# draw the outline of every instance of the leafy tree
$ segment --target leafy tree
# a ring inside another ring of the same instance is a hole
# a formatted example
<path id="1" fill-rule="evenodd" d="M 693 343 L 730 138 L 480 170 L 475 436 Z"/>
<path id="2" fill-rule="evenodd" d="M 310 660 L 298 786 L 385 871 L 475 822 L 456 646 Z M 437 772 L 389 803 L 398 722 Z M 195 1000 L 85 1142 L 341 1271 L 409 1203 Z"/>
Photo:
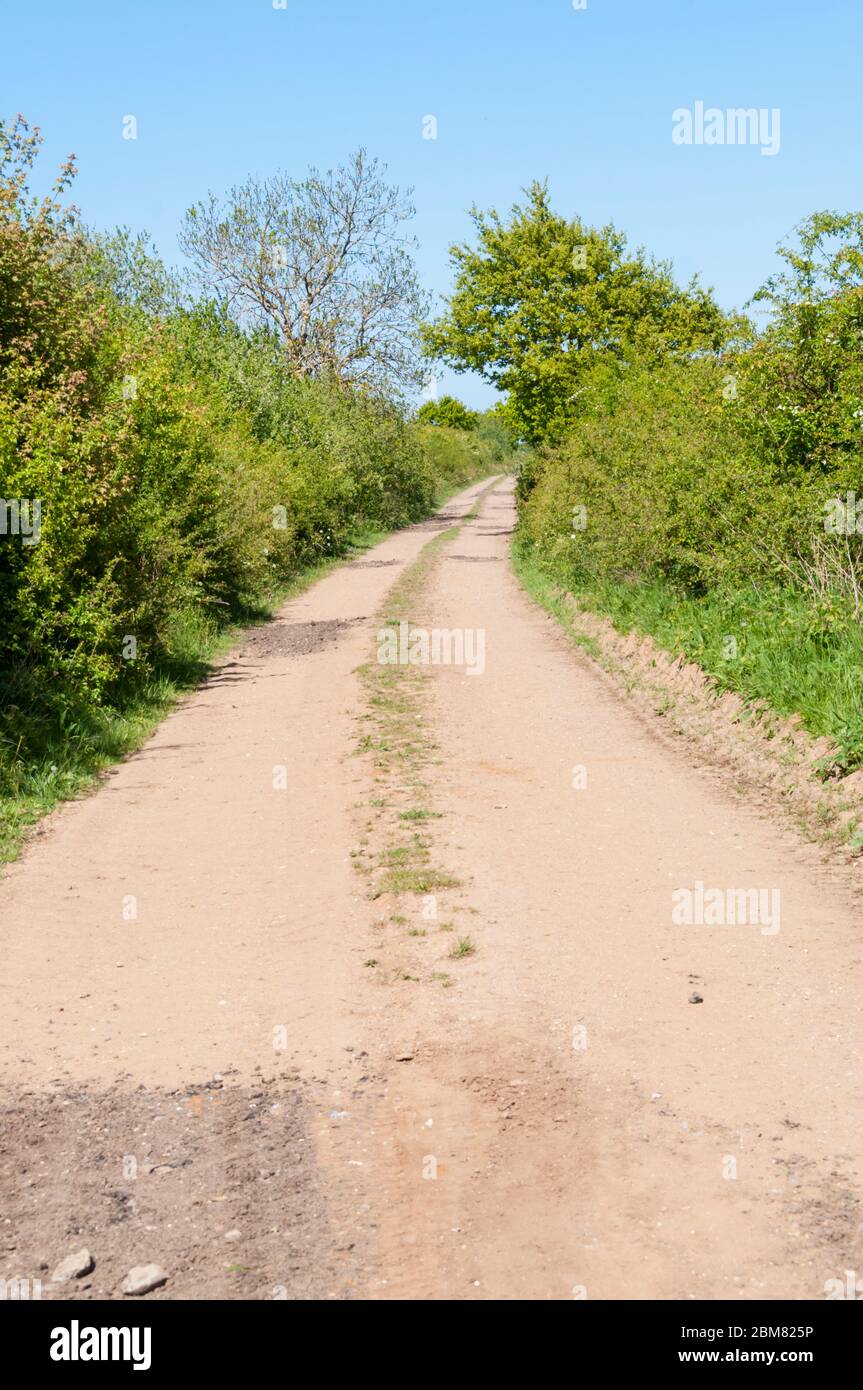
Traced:
<path id="1" fill-rule="evenodd" d="M 820 211 L 798 225 L 796 243 L 777 248 L 784 267 L 758 290 L 752 301 L 771 306 L 772 319 L 755 344 L 739 357 L 741 411 L 750 436 L 785 469 L 828 472 L 854 465 L 863 445 L 863 213 Z"/>
<path id="2" fill-rule="evenodd" d="M 562 434 L 577 411 L 582 375 L 602 357 L 639 356 L 649 362 L 722 346 L 730 327 L 710 294 L 693 280 L 685 290 L 676 285 L 669 263 L 649 261 L 641 251 L 628 252 L 626 238 L 611 225 L 599 230 L 553 212 L 546 185 L 536 182 L 527 191 L 526 205 L 515 205 L 507 222 L 496 212 L 471 211 L 477 245 L 454 245 L 450 254 L 457 279 L 444 315 L 423 329 L 426 354 L 460 371 L 473 370 L 508 394 L 507 411 L 512 431 L 532 442 Z"/>
<path id="3" fill-rule="evenodd" d="M 50 195 L 40 198 L 30 190 L 30 177 L 41 146 L 41 133 L 20 115 L 11 123 L 0 122 L 0 347 L 0 367 L 9 372 L 8 387 L 21 397 L 41 386 L 63 381 L 70 399 L 81 394 L 102 323 L 91 290 L 74 282 L 71 267 L 81 241 L 77 209 L 61 201 L 75 174 L 74 155 L 61 166 Z"/>
<path id="4" fill-rule="evenodd" d="M 779 245 L 776 252 L 785 264 L 785 269 L 770 278 L 753 296 L 753 302 L 768 301 L 779 311 L 800 306 L 811 306 L 844 292 L 863 289 L 863 212 L 838 213 L 830 211 L 822 211 L 813 214 L 797 226 L 798 246 Z"/>
<path id="5" fill-rule="evenodd" d="M 245 326 L 270 328 L 280 335 L 286 362 L 295 376 L 328 375 L 374 387 L 415 386 L 422 379 L 417 338 L 417 322 L 427 308 L 411 253 L 416 242 L 403 231 L 414 212 L 409 193 L 384 182 L 382 166 L 361 148 L 347 165 L 323 174 L 312 168 L 301 182 L 280 171 L 271 178 L 251 178 L 221 199 L 212 194 L 188 210 L 180 241 L 205 287 L 225 303 Z"/>
<path id="6" fill-rule="evenodd" d="M 431 400 L 424 403 L 417 412 L 417 417 L 420 422 L 426 424 L 447 426 L 454 429 L 475 430 L 478 426 L 481 418 L 479 413 L 470 410 L 458 399 L 449 395 L 445 395 L 438 400 Z"/>
<path id="7" fill-rule="evenodd" d="M 143 314 L 165 318 L 180 307 L 184 298 L 180 279 L 165 266 L 155 249 L 148 233 L 135 233 L 125 227 L 120 227 L 110 234 L 88 231 L 86 240 L 81 249 L 82 276 L 123 308 L 131 308 Z"/>

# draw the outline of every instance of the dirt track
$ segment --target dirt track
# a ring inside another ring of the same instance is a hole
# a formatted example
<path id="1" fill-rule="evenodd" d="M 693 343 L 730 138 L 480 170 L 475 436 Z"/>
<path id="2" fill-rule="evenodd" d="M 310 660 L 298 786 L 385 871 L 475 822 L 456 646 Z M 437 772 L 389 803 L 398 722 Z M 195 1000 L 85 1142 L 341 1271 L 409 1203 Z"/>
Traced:
<path id="1" fill-rule="evenodd" d="M 485 632 L 485 672 L 442 666 L 420 669 L 416 717 L 432 749 L 423 774 L 435 816 L 425 826 L 434 863 L 460 883 L 440 893 L 437 919 L 423 916 L 420 896 L 371 898 L 356 856 L 386 850 L 389 822 L 368 808 L 399 794 L 357 750 L 369 694 L 356 669 L 371 656 L 386 594 L 434 534 L 471 509 L 482 488 L 456 498 L 442 520 L 402 533 L 319 583 L 235 654 L 95 796 L 61 809 L 2 881 L 3 970 L 0 1081 L 9 1111 L 0 1142 L 0 1276 L 42 1277 L 45 1296 L 114 1296 L 129 1267 L 157 1260 L 171 1277 L 152 1297 L 822 1298 L 824 1281 L 863 1267 L 863 1069 L 860 1062 L 863 962 L 860 914 L 835 868 L 654 735 L 520 589 L 506 562 L 513 511 L 509 482 L 484 495 L 478 516 L 440 547 L 404 619 L 416 625 Z M 723 889 L 779 889 L 782 927 L 675 925 L 671 892 L 697 883 Z M 94 1274 L 51 1295 L 50 1268 L 83 1244 L 96 1256 Z M 469 935 L 476 952 L 450 958 L 458 936 Z"/>

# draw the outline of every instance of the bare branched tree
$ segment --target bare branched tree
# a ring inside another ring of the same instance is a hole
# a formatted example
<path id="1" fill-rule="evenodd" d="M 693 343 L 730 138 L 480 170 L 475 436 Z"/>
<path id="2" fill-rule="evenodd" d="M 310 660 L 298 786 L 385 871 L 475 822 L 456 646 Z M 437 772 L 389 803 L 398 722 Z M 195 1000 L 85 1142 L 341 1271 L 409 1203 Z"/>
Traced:
<path id="1" fill-rule="evenodd" d="M 288 364 L 297 375 L 328 374 L 374 386 L 412 387 L 424 378 L 417 349 L 417 326 L 428 307 L 419 284 L 411 250 L 417 245 L 404 229 L 414 212 L 410 193 L 385 183 L 382 166 L 361 148 L 346 165 L 322 174 L 313 168 L 301 182 L 281 172 L 268 179 L 251 178 L 221 199 L 211 194 L 187 212 L 180 241 L 200 281 L 244 323 L 272 328 L 280 335 Z"/>

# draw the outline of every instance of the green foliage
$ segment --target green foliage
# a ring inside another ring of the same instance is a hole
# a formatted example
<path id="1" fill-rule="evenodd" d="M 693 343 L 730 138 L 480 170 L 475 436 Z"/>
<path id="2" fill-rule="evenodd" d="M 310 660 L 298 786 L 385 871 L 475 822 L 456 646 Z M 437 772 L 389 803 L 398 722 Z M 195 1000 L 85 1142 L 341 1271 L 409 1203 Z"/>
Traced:
<path id="1" fill-rule="evenodd" d="M 746 398 L 745 423 L 755 447 L 773 457 L 790 472 L 806 469 L 832 475 L 853 472 L 863 444 L 863 215 L 819 212 L 799 226 L 797 247 L 781 247 L 779 253 L 787 269 L 770 279 L 753 300 L 772 305 L 774 318 L 756 345 L 740 358 L 741 388 Z"/>
<path id="2" fill-rule="evenodd" d="M 625 628 L 634 627 L 698 661 L 727 687 L 771 702 L 782 713 L 800 712 L 813 733 L 830 734 L 842 749 L 841 766 L 863 762 L 863 665 L 863 505 L 863 407 L 863 215 L 817 214 L 800 228 L 799 248 L 780 252 L 787 268 L 755 297 L 772 305 L 772 319 L 759 335 L 719 353 L 648 365 L 642 360 L 600 363 L 582 379 L 580 419 L 558 446 L 538 450 L 521 470 L 519 544 L 524 554 Z M 733 637 L 734 659 L 724 652 Z"/>
<path id="3" fill-rule="evenodd" d="M 438 400 L 431 400 L 424 403 L 417 412 L 417 419 L 427 425 L 443 425 L 456 429 L 471 430 L 477 428 L 481 417 L 478 412 L 471 411 L 458 399 L 449 395 L 445 395 Z"/>
<path id="4" fill-rule="evenodd" d="M 477 478 L 504 471 L 506 464 L 496 450 L 495 441 L 483 438 L 478 432 L 467 432 L 442 426 L 423 426 L 417 431 L 424 453 L 429 461 L 433 475 L 438 481 L 438 500 Z"/>
<path id="5" fill-rule="evenodd" d="M 684 291 L 675 284 L 670 266 L 628 250 L 625 237 L 611 225 L 598 230 L 552 212 L 546 186 L 535 182 L 527 191 L 527 204 L 513 206 L 508 223 L 497 213 L 472 210 L 477 246 L 455 245 L 450 253 L 457 280 L 445 314 L 423 330 L 426 353 L 460 371 L 474 370 L 507 393 L 506 414 L 513 434 L 532 442 L 560 437 L 580 411 L 583 380 L 599 361 L 639 357 L 652 363 L 685 356 L 697 349 L 718 349 L 731 335 L 733 325 L 722 315 L 709 293 L 693 281 Z"/>
<path id="6" fill-rule="evenodd" d="M 115 750 L 129 746 L 149 718 L 131 719 L 129 733 L 116 733 L 123 711 L 164 709 L 170 688 L 201 675 L 200 658 L 226 626 L 265 611 L 301 570 L 344 552 L 359 532 L 381 531 L 425 517 L 440 494 L 497 469 L 494 439 L 414 425 L 385 397 L 319 376 L 300 379 L 290 370 L 275 332 L 245 333 L 213 303 L 188 304 L 145 240 L 121 231 L 111 238 L 90 237 L 58 200 L 73 170 L 64 165 L 54 197 L 40 201 L 29 196 L 28 179 L 40 140 L 21 120 L 0 130 L 0 500 L 41 505 L 41 533 L 32 545 L 6 525 L 0 541 L 0 795 L 25 796 L 39 784 L 38 805 L 71 788 Z"/>

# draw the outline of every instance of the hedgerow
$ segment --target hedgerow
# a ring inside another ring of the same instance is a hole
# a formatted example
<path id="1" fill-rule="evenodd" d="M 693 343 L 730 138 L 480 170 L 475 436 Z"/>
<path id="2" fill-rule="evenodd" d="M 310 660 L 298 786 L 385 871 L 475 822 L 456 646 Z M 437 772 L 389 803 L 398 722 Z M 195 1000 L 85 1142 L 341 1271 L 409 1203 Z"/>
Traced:
<path id="1" fill-rule="evenodd" d="M 520 519 L 518 543 L 569 589 L 606 613 L 623 629 L 637 628 L 704 665 L 724 687 L 768 701 L 782 713 L 799 713 L 813 733 L 831 736 L 837 770 L 863 764 L 863 276 L 863 215 L 818 214 L 800 228 L 799 247 L 781 252 L 788 269 L 758 293 L 774 308 L 769 324 L 718 353 L 649 364 L 636 358 L 597 367 L 583 382 L 578 417 L 561 444 L 536 451 L 519 479 Z"/>
<path id="2" fill-rule="evenodd" d="M 92 237 L 63 198 L 74 169 L 66 165 L 50 198 L 36 199 L 28 190 L 39 138 L 20 118 L 13 127 L 0 126 L 0 608 L 0 794 L 18 795 L 47 765 L 82 764 L 99 742 L 106 712 L 121 711 L 175 663 L 180 646 L 187 657 L 222 628 L 265 611 L 303 567 L 343 552 L 359 532 L 384 531 L 426 516 L 441 494 L 496 468 L 495 450 L 474 431 L 431 432 L 412 422 L 401 404 L 323 377 L 299 379 L 287 370 L 275 337 L 243 331 L 212 303 L 186 303 L 142 239 Z"/>

